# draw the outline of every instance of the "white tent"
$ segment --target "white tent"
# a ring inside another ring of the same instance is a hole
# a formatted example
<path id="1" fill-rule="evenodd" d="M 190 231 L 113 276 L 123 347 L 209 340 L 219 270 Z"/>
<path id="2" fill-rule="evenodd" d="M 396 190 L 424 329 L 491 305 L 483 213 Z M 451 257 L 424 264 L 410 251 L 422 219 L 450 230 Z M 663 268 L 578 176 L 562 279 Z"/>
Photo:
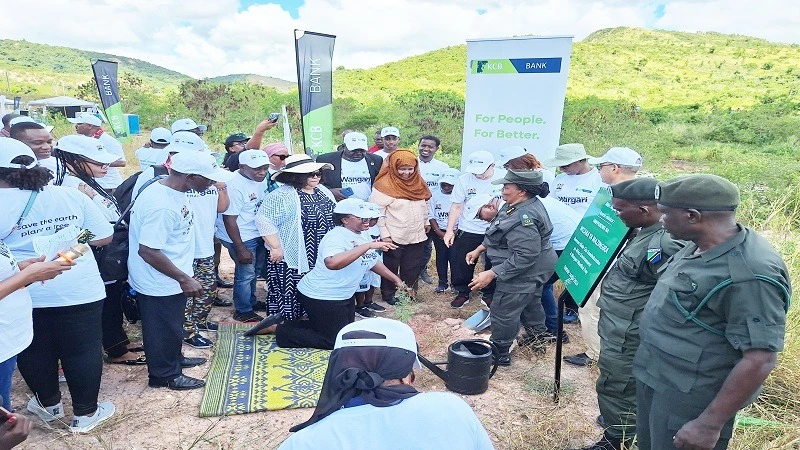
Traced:
<path id="1" fill-rule="evenodd" d="M 73 107 L 84 107 L 86 108 L 97 107 L 97 104 L 83 100 L 65 96 L 55 97 L 31 101 L 27 102 L 29 106 L 40 106 L 56 108 Z"/>

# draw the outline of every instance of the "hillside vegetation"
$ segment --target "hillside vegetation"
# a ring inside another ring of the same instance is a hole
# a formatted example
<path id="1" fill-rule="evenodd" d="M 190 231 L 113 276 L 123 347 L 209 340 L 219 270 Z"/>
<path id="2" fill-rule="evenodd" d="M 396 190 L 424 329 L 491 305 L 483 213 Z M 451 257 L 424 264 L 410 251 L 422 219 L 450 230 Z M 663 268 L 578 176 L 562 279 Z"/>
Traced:
<path id="1" fill-rule="evenodd" d="M 221 76 L 211 77 L 207 79 L 208 82 L 217 83 L 228 83 L 241 82 L 261 85 L 274 88 L 281 92 L 286 92 L 297 88 L 297 83 L 278 78 L 253 74 L 232 74 Z"/>

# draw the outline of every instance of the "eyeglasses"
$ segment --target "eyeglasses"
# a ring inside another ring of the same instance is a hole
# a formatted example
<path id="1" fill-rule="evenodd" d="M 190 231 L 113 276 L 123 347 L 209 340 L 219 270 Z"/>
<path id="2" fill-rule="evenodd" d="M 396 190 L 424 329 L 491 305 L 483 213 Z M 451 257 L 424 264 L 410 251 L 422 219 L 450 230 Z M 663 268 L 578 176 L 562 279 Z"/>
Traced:
<path id="1" fill-rule="evenodd" d="M 106 163 L 101 163 L 91 160 L 86 159 L 88 160 L 86 160 L 89 164 L 94 165 L 99 167 L 102 169 L 108 169 L 110 166 L 110 164 Z"/>
<path id="2" fill-rule="evenodd" d="M 316 171 L 308 174 L 309 178 L 316 177 L 320 177 L 322 176 L 322 172 L 320 171 Z"/>
<path id="3" fill-rule="evenodd" d="M 231 145 L 244 146 L 242 147 L 246 146 L 247 141 L 237 141 L 239 142 L 235 142 Z"/>
<path id="4" fill-rule="evenodd" d="M 368 224 L 372 222 L 373 221 L 377 222 L 377 218 L 360 218 L 355 216 L 351 216 L 355 219 L 358 220 L 363 224 Z"/>
<path id="5" fill-rule="evenodd" d="M 609 166 L 613 166 L 617 164 L 611 163 L 602 163 L 597 165 L 596 166 L 598 170 L 603 168 L 604 167 Z"/>
<path id="6" fill-rule="evenodd" d="M 272 156 L 276 157 L 282 161 L 288 158 L 290 156 L 288 155 L 284 155 L 280 154 L 282 155 L 274 155 Z"/>

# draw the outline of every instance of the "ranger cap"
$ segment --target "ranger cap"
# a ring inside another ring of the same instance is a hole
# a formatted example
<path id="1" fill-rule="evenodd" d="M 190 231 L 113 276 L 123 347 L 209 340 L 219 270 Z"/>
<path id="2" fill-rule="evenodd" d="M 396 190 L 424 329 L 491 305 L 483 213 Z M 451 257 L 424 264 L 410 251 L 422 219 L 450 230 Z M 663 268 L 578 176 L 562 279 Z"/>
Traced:
<path id="1" fill-rule="evenodd" d="M 724 178 L 709 174 L 693 174 L 676 177 L 670 180 L 658 183 L 655 189 L 655 198 L 658 203 L 669 207 L 710 211 L 734 211 L 740 202 L 739 190 L 736 185 Z"/>

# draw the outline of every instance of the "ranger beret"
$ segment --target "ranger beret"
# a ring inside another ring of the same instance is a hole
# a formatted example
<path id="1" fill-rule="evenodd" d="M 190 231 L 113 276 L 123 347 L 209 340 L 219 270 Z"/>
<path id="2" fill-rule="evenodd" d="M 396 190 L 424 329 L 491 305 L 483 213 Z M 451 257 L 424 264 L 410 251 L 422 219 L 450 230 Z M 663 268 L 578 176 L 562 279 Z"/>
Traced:
<path id="1" fill-rule="evenodd" d="M 734 211 L 740 202 L 739 190 L 736 185 L 724 178 L 709 174 L 693 174 L 676 177 L 670 180 L 658 183 L 655 192 L 655 197 L 658 203 L 670 207 L 686 209 L 693 209 L 711 211 Z"/>
<path id="2" fill-rule="evenodd" d="M 655 202 L 655 192 L 658 181 L 654 178 L 644 177 L 620 182 L 610 186 L 612 197 L 625 200 L 638 201 L 644 201 Z"/>

